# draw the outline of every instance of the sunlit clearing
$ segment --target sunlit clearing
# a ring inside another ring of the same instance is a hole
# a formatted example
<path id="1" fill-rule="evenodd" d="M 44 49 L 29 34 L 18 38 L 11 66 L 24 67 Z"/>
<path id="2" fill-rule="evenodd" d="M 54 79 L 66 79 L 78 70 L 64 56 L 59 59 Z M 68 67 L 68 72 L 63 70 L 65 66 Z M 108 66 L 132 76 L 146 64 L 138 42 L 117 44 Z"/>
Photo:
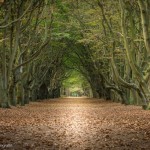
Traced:
<path id="1" fill-rule="evenodd" d="M 72 71 L 68 73 L 70 73 L 68 77 L 63 81 L 61 89 L 61 93 L 62 97 L 92 97 L 90 85 L 89 84 L 83 75 L 79 72 L 75 70 Z"/>

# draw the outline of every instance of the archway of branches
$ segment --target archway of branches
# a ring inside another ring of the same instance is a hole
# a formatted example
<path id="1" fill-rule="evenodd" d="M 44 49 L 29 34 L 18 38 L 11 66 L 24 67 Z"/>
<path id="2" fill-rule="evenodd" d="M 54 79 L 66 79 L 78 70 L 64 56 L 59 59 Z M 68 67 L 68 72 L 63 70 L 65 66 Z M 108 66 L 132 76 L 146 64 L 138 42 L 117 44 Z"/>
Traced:
<path id="1" fill-rule="evenodd" d="M 132 104 L 143 105 L 143 108 L 148 109 L 150 96 L 149 86 L 150 78 L 150 58 L 149 23 L 149 11 L 150 5 L 149 1 L 145 1 L 139 0 L 132 2 L 128 0 L 105 1 L 101 0 L 88 1 L 64 0 L 55 1 L 43 0 L 28 0 L 26 1 L 16 0 L 12 2 L 5 0 L 0 3 L 1 10 L 0 13 L 0 88 L 0 103 L 1 107 L 8 107 L 12 105 L 16 106 L 18 104 L 25 105 L 25 104 L 38 99 L 55 98 L 67 93 L 75 96 L 80 95 L 84 95 L 109 100 L 118 101 L 125 104 Z M 69 87 L 72 93 L 68 90 Z"/>

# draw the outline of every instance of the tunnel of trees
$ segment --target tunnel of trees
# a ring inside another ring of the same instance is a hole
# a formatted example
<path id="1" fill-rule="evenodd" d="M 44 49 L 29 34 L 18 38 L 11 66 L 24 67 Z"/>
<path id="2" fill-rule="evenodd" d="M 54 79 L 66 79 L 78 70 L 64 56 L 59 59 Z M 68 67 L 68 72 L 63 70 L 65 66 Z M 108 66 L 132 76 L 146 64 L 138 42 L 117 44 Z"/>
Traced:
<path id="1" fill-rule="evenodd" d="M 0 106 L 5 108 L 19 104 L 22 106 L 38 99 L 55 98 L 60 96 L 62 87 L 66 85 L 65 80 L 72 75 L 72 72 L 77 75 L 82 76 L 82 87 L 85 91 L 91 89 L 93 97 L 120 102 L 124 104 L 130 104 L 141 105 L 145 109 L 149 109 L 150 91 L 150 23 L 150 0 L 72 0 L 4 0 L 0 2 L 1 11 L 0 9 Z"/>

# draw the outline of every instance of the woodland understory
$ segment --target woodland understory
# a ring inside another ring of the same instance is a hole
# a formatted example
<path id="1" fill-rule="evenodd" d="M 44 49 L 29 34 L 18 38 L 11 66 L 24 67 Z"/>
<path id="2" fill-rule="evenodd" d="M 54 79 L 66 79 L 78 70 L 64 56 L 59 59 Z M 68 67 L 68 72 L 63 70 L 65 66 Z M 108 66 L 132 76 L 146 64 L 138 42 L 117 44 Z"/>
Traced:
<path id="1" fill-rule="evenodd" d="M 36 101 L 37 99 L 56 98 L 60 97 L 62 84 L 64 80 L 70 76 L 72 70 L 77 70 L 84 79 L 83 89 L 87 90 L 91 88 L 93 97 L 108 100 L 116 101 L 127 105 L 132 104 L 141 106 L 145 109 L 149 109 L 150 97 L 150 22 L 150 0 L 144 0 L 70 0 L 28 0 L 24 1 L 20 0 L 4 0 L 0 2 L 0 90 L 0 107 L 7 108 L 19 105 L 23 106 L 31 101 Z"/>

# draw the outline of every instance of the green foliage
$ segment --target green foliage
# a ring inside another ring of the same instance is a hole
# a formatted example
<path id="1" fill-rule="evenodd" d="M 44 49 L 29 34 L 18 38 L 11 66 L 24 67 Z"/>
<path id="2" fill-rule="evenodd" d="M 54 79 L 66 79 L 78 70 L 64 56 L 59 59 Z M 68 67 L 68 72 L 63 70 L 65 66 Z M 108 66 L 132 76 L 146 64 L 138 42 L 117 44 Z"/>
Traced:
<path id="1" fill-rule="evenodd" d="M 0 87 L 4 84 L 6 88 L 10 86 L 10 79 L 14 79 L 13 86 L 22 80 L 23 86 L 27 89 L 35 89 L 32 91 L 38 91 L 41 84 L 45 84 L 51 93 L 62 86 L 71 88 L 74 92 L 77 88 L 81 89 L 92 88 L 95 97 L 111 99 L 111 91 L 115 92 L 122 97 L 125 97 L 133 103 L 135 102 L 134 97 L 130 95 L 131 89 L 135 91 L 141 96 L 137 98 L 146 103 L 149 98 L 149 84 L 150 78 L 149 68 L 150 44 L 147 40 L 149 33 L 149 25 L 147 17 L 148 17 L 149 11 L 148 7 L 149 5 L 148 1 L 144 1 L 140 0 L 133 3 L 128 1 L 120 0 L 112 1 L 108 0 L 78 1 L 74 0 L 40 1 L 35 1 L 34 4 L 29 1 L 25 1 L 20 5 L 22 3 L 15 1 L 11 3 L 4 3 L 0 15 L 2 19 L 8 14 L 8 18 L 1 23 L 0 27 L 1 29 L 0 36 L 2 40 L 0 40 L 0 74 L 1 72 L 0 80 L 5 82 Z M 22 15 L 26 9 L 27 11 L 22 17 Z M 11 8 L 9 12 L 6 8 Z M 54 96 L 56 94 L 52 93 L 50 94 Z M 31 3 L 31 8 L 28 9 Z M 16 66 L 20 66 L 16 69 L 15 71 Z"/>
<path id="2" fill-rule="evenodd" d="M 73 70 L 68 78 L 65 79 L 62 84 L 64 88 L 68 88 L 72 91 L 70 92 L 74 92 L 80 90 L 82 92 L 84 87 L 86 87 L 88 85 L 89 86 L 86 80 L 83 75 L 79 72 L 75 70 Z"/>

